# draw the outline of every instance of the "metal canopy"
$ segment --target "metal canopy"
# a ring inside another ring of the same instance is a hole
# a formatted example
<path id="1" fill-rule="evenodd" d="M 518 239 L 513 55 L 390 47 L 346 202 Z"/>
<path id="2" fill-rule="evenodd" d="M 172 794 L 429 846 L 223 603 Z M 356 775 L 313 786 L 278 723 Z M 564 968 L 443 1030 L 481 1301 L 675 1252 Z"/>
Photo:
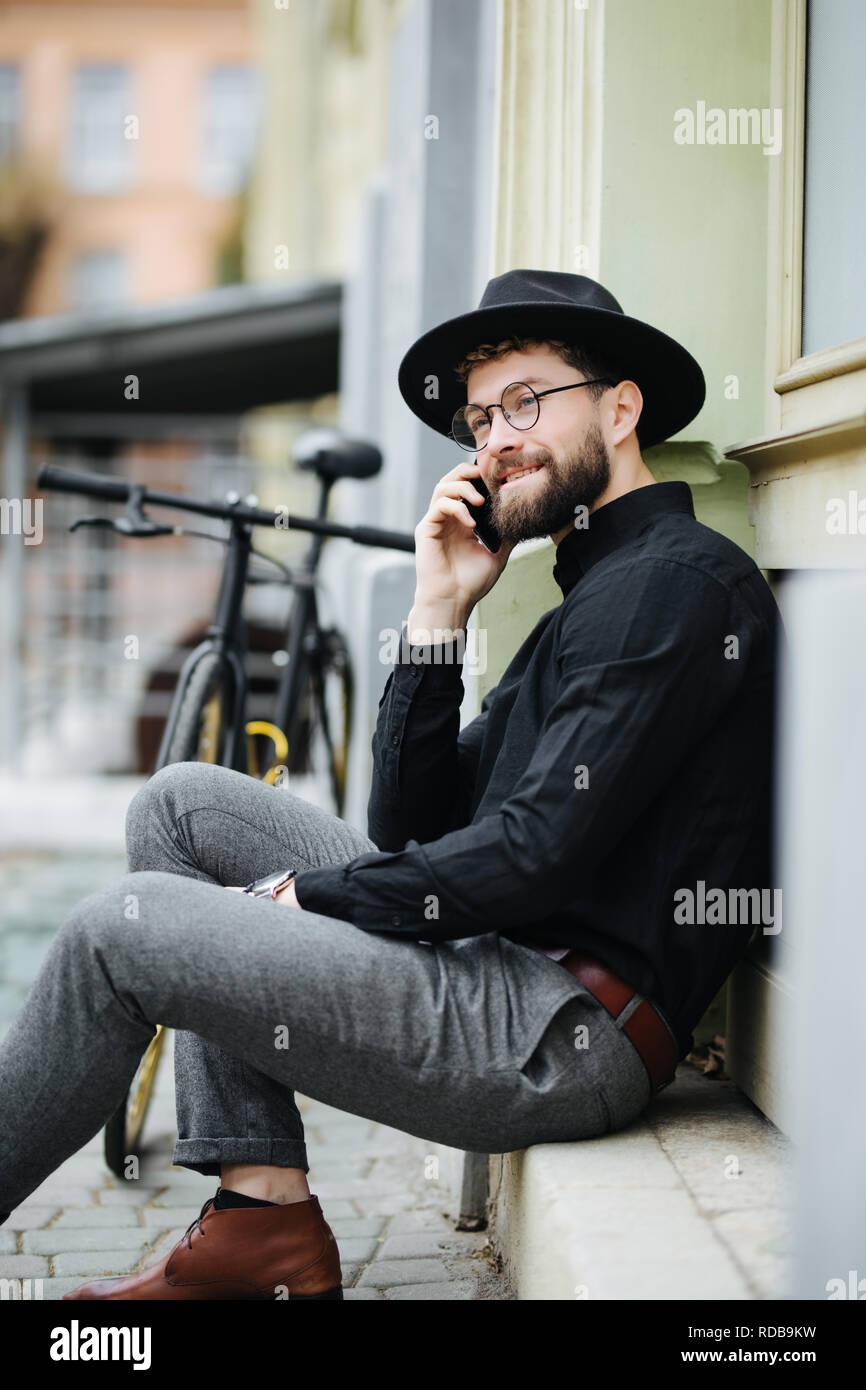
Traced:
<path id="1" fill-rule="evenodd" d="M 141 424 L 141 416 L 231 416 L 259 406 L 313 398 L 337 389 L 342 286 L 340 281 L 309 278 L 282 285 L 232 285 L 150 306 L 93 311 L 16 320 L 0 325 L 0 389 L 25 388 L 31 416 L 111 413 L 119 425 L 124 416 Z M 137 376 L 139 399 L 126 399 L 127 377 Z"/>

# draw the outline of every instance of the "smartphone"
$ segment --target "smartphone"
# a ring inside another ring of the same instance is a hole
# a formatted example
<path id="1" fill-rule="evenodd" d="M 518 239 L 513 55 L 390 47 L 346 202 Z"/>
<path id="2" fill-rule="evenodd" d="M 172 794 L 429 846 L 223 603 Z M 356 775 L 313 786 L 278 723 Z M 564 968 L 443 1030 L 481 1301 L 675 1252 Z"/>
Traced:
<path id="1" fill-rule="evenodd" d="M 480 474 L 470 479 L 472 486 L 484 495 L 484 503 L 477 503 L 469 499 L 465 499 L 474 512 L 476 522 L 475 532 L 488 550 L 492 553 L 498 552 L 501 544 L 501 537 L 493 522 L 492 513 L 492 506 L 489 491 Z"/>

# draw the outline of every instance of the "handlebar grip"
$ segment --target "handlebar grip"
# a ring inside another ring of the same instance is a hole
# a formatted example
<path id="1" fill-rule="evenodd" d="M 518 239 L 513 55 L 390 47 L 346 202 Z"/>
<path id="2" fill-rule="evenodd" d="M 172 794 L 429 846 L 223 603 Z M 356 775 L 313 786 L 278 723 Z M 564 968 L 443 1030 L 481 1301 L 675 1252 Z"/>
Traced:
<path id="1" fill-rule="evenodd" d="M 351 530 L 351 538 L 357 543 L 373 546 L 378 546 L 415 553 L 415 542 L 414 535 L 377 529 L 364 526 L 353 526 Z"/>
<path id="2" fill-rule="evenodd" d="M 107 477 L 97 474 L 75 473 L 59 466 L 46 464 L 39 469 L 37 476 L 37 488 L 42 489 L 90 496 L 112 501 L 126 501 L 129 495 L 130 485 L 127 480 Z"/>

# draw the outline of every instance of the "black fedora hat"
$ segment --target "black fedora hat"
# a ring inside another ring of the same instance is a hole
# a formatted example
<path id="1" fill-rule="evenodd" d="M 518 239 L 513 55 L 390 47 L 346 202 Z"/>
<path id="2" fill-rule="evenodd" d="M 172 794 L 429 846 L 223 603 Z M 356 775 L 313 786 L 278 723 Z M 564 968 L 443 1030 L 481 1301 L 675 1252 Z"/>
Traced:
<path id="1" fill-rule="evenodd" d="M 640 447 L 645 450 L 677 433 L 697 415 L 705 401 L 706 383 L 698 362 L 683 346 L 657 328 L 625 314 L 615 297 L 597 282 L 585 276 L 548 270 L 515 269 L 489 280 L 477 309 L 449 320 L 422 335 L 406 352 L 398 371 L 398 387 L 408 406 L 420 419 L 443 435 L 450 435 L 454 412 L 466 402 L 466 387 L 455 376 L 456 367 L 474 348 L 513 336 L 542 340 L 556 338 L 605 360 L 620 380 L 634 380 L 645 399 L 636 432 Z"/>

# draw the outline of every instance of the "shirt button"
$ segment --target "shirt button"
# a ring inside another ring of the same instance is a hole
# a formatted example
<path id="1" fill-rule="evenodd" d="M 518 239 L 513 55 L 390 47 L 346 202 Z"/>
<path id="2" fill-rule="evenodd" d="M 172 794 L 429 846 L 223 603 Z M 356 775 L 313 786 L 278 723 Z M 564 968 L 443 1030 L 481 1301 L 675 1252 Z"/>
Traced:
<path id="1" fill-rule="evenodd" d="M 397 926 L 401 925 L 402 920 L 400 914 L 396 914 L 391 917 L 392 925 Z"/>
<path id="2" fill-rule="evenodd" d="M 400 737 L 398 734 L 394 734 L 391 741 L 393 746 L 397 746 L 400 741 Z"/>

